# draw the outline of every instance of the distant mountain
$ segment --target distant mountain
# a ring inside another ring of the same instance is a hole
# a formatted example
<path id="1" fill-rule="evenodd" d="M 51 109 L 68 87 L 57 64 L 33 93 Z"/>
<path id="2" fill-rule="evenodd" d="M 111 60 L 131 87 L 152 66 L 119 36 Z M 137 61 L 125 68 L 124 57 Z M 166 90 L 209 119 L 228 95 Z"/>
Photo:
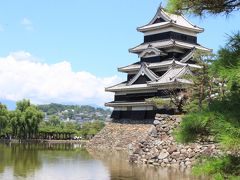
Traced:
<path id="1" fill-rule="evenodd" d="M 9 110 L 15 110 L 16 108 L 16 102 L 14 101 L 2 99 L 0 99 L 0 102 L 5 105 L 6 105 Z"/>
<path id="2" fill-rule="evenodd" d="M 46 116 L 50 116 L 55 115 L 59 117 L 63 120 L 69 119 L 72 120 L 105 120 L 110 116 L 111 112 L 111 110 L 109 109 L 97 107 L 95 107 L 88 105 L 66 105 L 54 103 L 49 104 L 39 105 L 38 104 L 38 108 L 44 112 L 45 112 Z"/>
<path id="3" fill-rule="evenodd" d="M 112 110 L 105 107 L 101 107 L 96 105 L 68 105 L 53 103 L 52 103 L 50 104 L 37 105 L 41 111 L 42 110 L 46 115 L 45 119 L 46 118 L 50 116 L 55 115 L 59 117 L 60 119 L 64 120 L 71 119 L 69 120 L 83 121 L 102 120 L 104 121 L 110 117 Z M 0 99 L 0 103 L 1 103 L 7 106 L 8 110 L 15 110 L 16 108 L 16 102 L 14 101 L 4 99 Z"/>

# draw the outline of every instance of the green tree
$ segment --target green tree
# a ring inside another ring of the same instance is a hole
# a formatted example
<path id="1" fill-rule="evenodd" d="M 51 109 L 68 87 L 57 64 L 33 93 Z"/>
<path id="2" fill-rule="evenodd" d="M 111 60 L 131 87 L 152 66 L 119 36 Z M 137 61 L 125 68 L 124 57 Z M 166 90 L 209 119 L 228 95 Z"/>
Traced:
<path id="1" fill-rule="evenodd" d="M 174 13 L 179 12 L 177 13 L 184 12 L 189 12 L 198 15 L 202 16 L 204 13 L 215 14 L 223 13 L 228 14 L 235 10 L 239 10 L 240 8 L 240 0 L 207 0 L 209 1 L 203 0 L 168 0 L 167 8 L 170 12 Z"/>
<path id="2" fill-rule="evenodd" d="M 72 109 L 68 110 L 68 117 L 69 119 L 73 119 L 74 117 L 74 111 L 75 110 Z"/>
<path id="3" fill-rule="evenodd" d="M 5 105 L 1 104 L 0 105 L 0 136 L 3 135 L 5 135 L 5 131 L 8 125 L 9 121 L 9 116 L 8 111 Z"/>
<path id="4" fill-rule="evenodd" d="M 169 88 L 168 90 L 169 94 L 169 98 L 154 97 L 146 99 L 145 98 L 145 102 L 154 106 L 157 108 L 171 108 L 177 110 L 177 113 L 182 114 L 183 112 L 183 108 L 186 103 L 187 103 L 188 97 L 188 96 L 185 90 L 183 88 L 181 92 L 180 92 L 173 88 Z M 181 85 L 182 84 L 178 84 L 179 88 Z"/>
<path id="5" fill-rule="evenodd" d="M 18 110 L 22 112 L 24 112 L 27 108 L 31 106 L 30 100 L 24 99 L 22 101 L 18 101 L 16 104 L 16 110 Z"/>
<path id="6" fill-rule="evenodd" d="M 10 118 L 10 122 L 12 130 L 12 135 L 15 137 L 19 137 L 17 138 L 21 137 L 22 132 L 21 131 L 21 111 L 19 110 L 14 110 L 16 111 L 11 111 L 9 116 Z"/>
<path id="7" fill-rule="evenodd" d="M 187 143 L 192 142 L 198 139 L 206 139 L 210 138 L 218 143 L 225 154 L 221 157 L 209 158 L 199 161 L 199 165 L 195 168 L 195 172 L 199 172 L 212 175 L 216 178 L 228 179 L 233 176 L 239 179 L 240 173 L 240 119 L 240 43 L 239 32 L 229 38 L 228 42 L 225 47 L 221 48 L 218 53 L 215 61 L 213 61 L 209 68 L 207 79 L 217 79 L 217 93 L 209 90 L 213 87 L 208 83 L 205 84 L 205 89 L 209 92 L 204 97 L 202 102 L 207 102 L 204 107 L 202 106 L 201 110 L 198 109 L 192 110 L 184 117 L 180 125 L 180 127 L 176 132 L 176 138 L 181 142 Z M 197 96 L 193 96 L 192 101 L 196 100 L 199 107 L 201 102 L 197 100 L 198 95 Z M 194 90 L 199 95 L 199 89 L 197 84 Z M 215 95 L 210 98 L 211 94 Z"/>
<path id="8" fill-rule="evenodd" d="M 214 61 L 215 56 L 211 53 L 207 53 L 200 51 L 196 51 L 193 57 L 193 60 L 202 68 L 198 69 L 193 69 L 192 71 L 193 75 L 185 75 L 185 79 L 186 78 L 192 81 L 193 85 L 188 88 L 186 93 L 188 98 L 188 102 L 184 104 L 184 108 L 185 112 L 196 111 L 201 111 L 205 108 L 211 103 L 213 98 L 215 98 L 220 95 L 220 90 L 219 92 L 218 84 L 219 84 L 216 78 L 211 74 L 210 73 L 210 63 Z"/>
<path id="9" fill-rule="evenodd" d="M 216 90 L 215 87 L 215 81 L 213 77 L 210 77 L 209 70 L 209 65 L 208 63 L 213 61 L 214 54 L 210 53 L 205 53 L 201 51 L 195 51 L 193 58 L 193 61 L 201 67 L 199 70 L 199 68 L 191 69 L 191 74 L 184 75 L 183 78 L 190 80 L 193 84 L 187 88 L 182 89 L 181 92 L 180 92 L 173 88 L 168 88 L 169 94 L 169 99 L 163 99 L 155 97 L 145 100 L 149 103 L 151 103 L 157 107 L 166 107 L 173 108 L 177 109 L 179 113 L 187 112 L 192 110 L 196 111 L 200 110 L 201 111 L 206 104 L 211 102 L 212 96 Z M 178 84 L 179 87 L 181 87 L 181 84 Z"/>
<path id="10" fill-rule="evenodd" d="M 228 89 L 232 90 L 230 91 L 238 93 L 239 89 L 240 79 L 239 75 L 240 63 L 240 32 L 238 32 L 233 35 L 229 35 L 228 42 L 225 47 L 221 48 L 218 53 L 217 61 L 214 61 L 211 69 L 213 74 L 216 74 L 221 77 L 228 86 Z"/>
<path id="11" fill-rule="evenodd" d="M 53 115 L 51 116 L 50 117 L 48 121 L 48 124 L 52 126 L 59 126 L 61 122 L 61 121 L 59 117 L 60 116 Z"/>
<path id="12" fill-rule="evenodd" d="M 90 123 L 91 122 L 85 123 L 83 124 L 81 130 L 80 129 L 80 134 L 85 138 L 87 138 L 89 136 L 93 136 L 97 134 L 105 125 L 104 122 L 98 121 L 94 121 L 96 122 Z"/>
<path id="13" fill-rule="evenodd" d="M 32 138 L 36 137 L 36 135 L 38 132 L 38 128 L 40 123 L 43 119 L 43 117 L 44 117 L 42 112 L 38 110 L 36 106 L 30 105 L 30 106 L 26 108 L 25 112 L 23 114 L 26 125 L 27 130 L 28 134 L 27 138 Z"/>
<path id="14" fill-rule="evenodd" d="M 34 138 L 38 132 L 39 125 L 43 118 L 44 117 L 42 112 L 35 106 L 30 103 L 30 100 L 29 100 L 23 99 L 25 100 L 19 101 L 15 104 L 17 104 L 16 110 L 10 113 L 10 119 L 12 130 L 13 135 L 21 139 Z"/>

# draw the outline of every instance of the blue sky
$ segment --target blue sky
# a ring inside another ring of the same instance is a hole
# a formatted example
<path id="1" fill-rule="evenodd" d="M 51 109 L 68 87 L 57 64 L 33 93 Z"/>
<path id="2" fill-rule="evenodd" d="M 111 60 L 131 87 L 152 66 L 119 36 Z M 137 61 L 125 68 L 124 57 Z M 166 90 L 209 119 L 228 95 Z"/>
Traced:
<path id="1" fill-rule="evenodd" d="M 88 73 L 96 78 L 100 78 L 104 85 L 115 82 L 126 75 L 117 72 L 117 67 L 128 65 L 138 60 L 136 55 L 128 54 L 128 49 L 137 45 L 143 41 L 143 35 L 135 30 L 136 28 L 149 22 L 154 15 L 159 5 L 160 1 L 156 0 L 143 0 L 139 1 L 135 0 L 121 1 L 106 0 L 102 1 L 85 1 L 73 0 L 69 1 L 63 0 L 60 1 L 54 0 L 49 1 L 45 0 L 38 1 L 26 0 L 10 0 L 6 1 L 2 1 L 0 7 L 0 56 L 3 61 L 8 57 L 14 57 L 18 61 L 24 59 L 49 66 L 58 64 L 69 67 L 72 73 L 84 72 Z M 230 34 L 240 29 L 239 12 L 235 12 L 228 17 L 222 16 L 211 16 L 206 18 L 188 17 L 193 23 L 201 27 L 205 28 L 205 32 L 200 34 L 198 40 L 199 43 L 216 51 L 226 40 L 226 34 Z M 24 97 L 23 95 L 16 97 L 0 94 L 0 99 L 16 99 Z M 32 95 L 28 95 L 27 98 L 35 98 L 36 94 Z M 93 103 L 95 97 L 89 96 Z M 36 100 L 36 102 L 46 102 L 48 101 Z M 75 103 L 85 103 L 85 101 L 78 101 Z M 20 88 L 26 88 L 29 86 L 19 87 Z M 32 71 L 30 75 L 35 73 Z M 113 78 L 110 80 L 106 78 Z M 69 91 L 68 94 L 73 93 Z M 63 64 L 60 63 L 67 62 Z"/>

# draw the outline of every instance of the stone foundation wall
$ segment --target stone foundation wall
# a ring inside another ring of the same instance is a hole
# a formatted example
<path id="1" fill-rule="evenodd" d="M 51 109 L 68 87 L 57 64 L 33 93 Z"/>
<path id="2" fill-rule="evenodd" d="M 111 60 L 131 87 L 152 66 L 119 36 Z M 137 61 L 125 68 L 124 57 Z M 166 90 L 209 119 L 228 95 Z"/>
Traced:
<path id="1" fill-rule="evenodd" d="M 129 158 L 130 162 L 142 164 L 142 163 L 165 167 L 190 167 L 195 161 L 198 156 L 203 155 L 208 155 L 212 156 L 221 155 L 221 153 L 217 145 L 213 142 L 203 142 L 193 143 L 186 145 L 177 143 L 174 138 L 172 134 L 173 134 L 174 129 L 178 127 L 181 121 L 181 116 L 157 114 L 155 119 L 152 124 L 139 124 L 135 122 L 135 124 L 129 124 L 129 122 L 123 123 L 110 123 L 105 126 L 93 139 L 88 142 L 86 146 L 88 149 L 107 150 L 124 150 L 130 154 Z"/>
<path id="2" fill-rule="evenodd" d="M 87 148 L 94 149 L 114 149 L 118 150 L 120 149 L 127 150 L 129 145 L 130 144 L 134 142 L 138 142 L 142 139 L 145 139 L 148 135 L 148 129 L 152 126 L 149 124 L 131 124 L 113 123 L 109 123 L 95 136 L 87 144 Z"/>
<path id="3" fill-rule="evenodd" d="M 190 167 L 195 161 L 197 156 L 204 155 L 209 155 L 213 156 L 217 155 L 221 153 L 217 147 L 217 145 L 212 142 L 193 143 L 188 145 L 178 144 L 175 140 L 172 134 L 174 129 L 178 127 L 181 120 L 181 116 L 174 116 L 157 114 L 155 120 L 148 131 L 148 135 L 143 139 L 136 141 L 129 145 L 130 155 L 130 162 L 149 164 L 166 167 L 167 166 L 173 166 Z"/>

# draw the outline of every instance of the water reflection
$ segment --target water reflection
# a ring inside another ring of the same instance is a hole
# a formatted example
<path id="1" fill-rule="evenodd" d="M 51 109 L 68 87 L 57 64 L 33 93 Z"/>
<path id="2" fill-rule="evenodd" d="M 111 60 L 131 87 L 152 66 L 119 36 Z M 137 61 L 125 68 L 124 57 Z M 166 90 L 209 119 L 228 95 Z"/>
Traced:
<path id="1" fill-rule="evenodd" d="M 92 156 L 96 159 L 97 159 L 101 160 L 104 164 L 109 169 L 110 173 L 111 180 L 177 180 L 183 179 L 185 180 L 200 179 L 191 175 L 191 172 L 188 170 L 181 170 L 174 168 L 162 168 L 144 165 L 139 165 L 129 164 L 127 158 L 128 160 L 128 155 L 125 153 L 118 151 L 114 151 L 106 153 L 99 151 L 89 151 Z"/>
<path id="2" fill-rule="evenodd" d="M 166 169 L 143 166 L 137 166 L 129 164 L 127 160 L 128 158 L 126 154 L 121 152 L 115 152 L 87 151 L 79 145 L 69 144 L 0 144 L 0 179 L 7 180 L 51 180 L 55 179 L 62 180 L 132 180 L 160 180 L 175 179 L 195 179 L 187 172 L 181 172 L 175 169 Z"/>
<path id="3" fill-rule="evenodd" d="M 95 160 L 91 157 L 87 151 L 73 144 L 0 144 L 0 179 L 7 180 L 19 180 L 24 179 L 30 180 L 34 179 L 39 180 L 39 179 L 50 180 L 55 179 L 62 180 L 71 179 L 69 180 L 82 179 L 98 179 L 98 177 L 101 179 L 109 179 L 108 171 L 107 170 L 100 161 Z"/>
<path id="4" fill-rule="evenodd" d="M 21 176 L 26 177 L 36 169 L 40 168 L 42 164 L 38 157 L 38 152 L 34 147 L 33 149 L 31 144 L 21 145 L 15 145 L 11 146 L 11 144 L 7 146 L 2 144 L 0 144 L 0 173 L 4 172 L 6 168 L 11 166 L 14 174 L 14 176 Z"/>

